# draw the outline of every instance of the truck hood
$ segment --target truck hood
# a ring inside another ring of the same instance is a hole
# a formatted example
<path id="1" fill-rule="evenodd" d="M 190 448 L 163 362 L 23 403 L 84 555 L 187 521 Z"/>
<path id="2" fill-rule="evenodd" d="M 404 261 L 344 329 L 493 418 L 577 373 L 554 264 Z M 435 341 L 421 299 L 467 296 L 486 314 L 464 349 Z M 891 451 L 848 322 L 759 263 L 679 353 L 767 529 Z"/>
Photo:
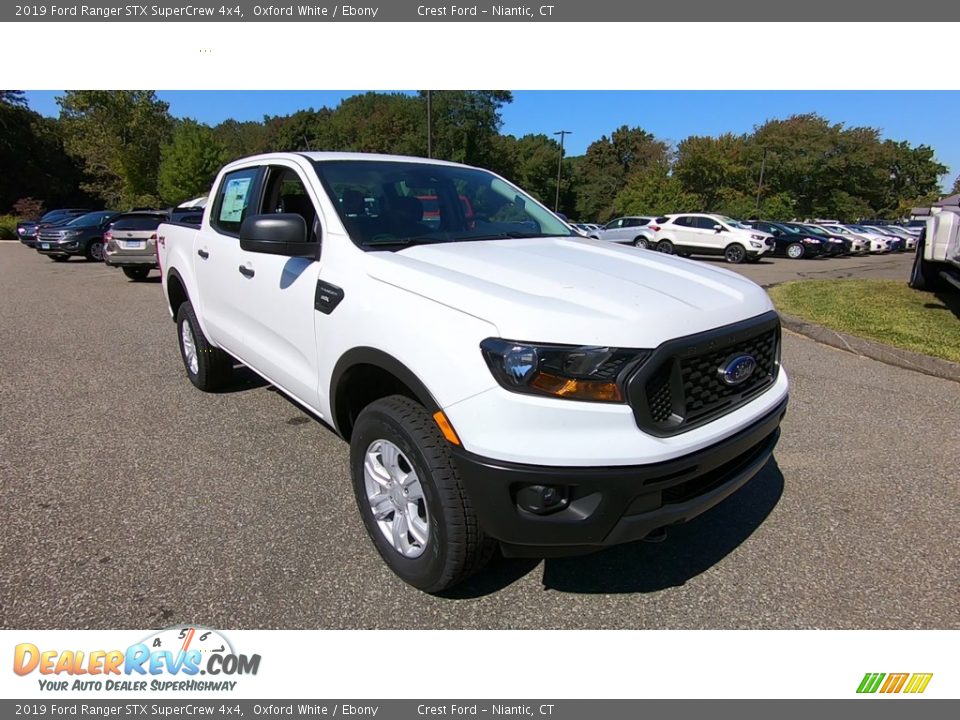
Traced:
<path id="1" fill-rule="evenodd" d="M 763 288 L 732 272 L 664 254 L 587 239 L 561 237 L 464 242 L 416 246 L 397 252 L 369 252 L 369 275 L 379 281 L 425 297 L 494 324 L 503 338 L 531 342 L 628 347 L 655 347 L 666 340 L 711 329 L 762 314 L 773 307 Z"/>

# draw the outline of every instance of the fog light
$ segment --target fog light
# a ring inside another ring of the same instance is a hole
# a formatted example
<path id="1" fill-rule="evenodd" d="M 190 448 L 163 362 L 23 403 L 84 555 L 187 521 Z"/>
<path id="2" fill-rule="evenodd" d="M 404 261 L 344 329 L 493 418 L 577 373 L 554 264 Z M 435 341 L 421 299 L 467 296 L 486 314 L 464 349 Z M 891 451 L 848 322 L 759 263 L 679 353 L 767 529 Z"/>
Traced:
<path id="1" fill-rule="evenodd" d="M 523 486 L 517 493 L 516 502 L 520 508 L 534 514 L 545 515 L 564 509 L 568 504 L 568 493 L 565 487 L 538 485 Z"/>

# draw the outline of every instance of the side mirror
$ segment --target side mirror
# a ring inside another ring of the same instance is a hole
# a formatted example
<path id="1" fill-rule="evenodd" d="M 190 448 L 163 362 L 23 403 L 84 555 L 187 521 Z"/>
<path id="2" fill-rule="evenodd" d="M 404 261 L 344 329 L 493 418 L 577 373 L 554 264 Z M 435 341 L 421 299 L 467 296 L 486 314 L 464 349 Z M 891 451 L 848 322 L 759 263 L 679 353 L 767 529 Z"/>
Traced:
<path id="1" fill-rule="evenodd" d="M 772 235 L 776 237 L 780 237 L 783 233 L 784 232 L 778 229 L 773 229 L 772 231 Z"/>
<path id="2" fill-rule="evenodd" d="M 712 228 L 716 231 L 715 232 L 719 233 L 723 231 L 723 226 L 719 224 L 715 224 Z"/>
<path id="3" fill-rule="evenodd" d="M 303 257 L 316 258 L 320 243 L 308 241 L 306 222 L 302 215 L 296 214 L 265 214 L 249 216 L 242 223 L 240 230 L 240 246 L 244 251 L 293 257 Z"/>

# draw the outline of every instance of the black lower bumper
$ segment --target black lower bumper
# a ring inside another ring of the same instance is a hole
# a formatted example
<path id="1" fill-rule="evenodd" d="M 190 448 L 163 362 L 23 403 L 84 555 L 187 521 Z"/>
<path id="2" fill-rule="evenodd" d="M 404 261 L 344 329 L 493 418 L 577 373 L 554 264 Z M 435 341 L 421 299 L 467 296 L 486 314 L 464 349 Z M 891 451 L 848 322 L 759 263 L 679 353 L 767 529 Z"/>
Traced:
<path id="1" fill-rule="evenodd" d="M 48 242 L 42 243 L 38 240 L 33 247 L 39 253 L 44 255 L 73 256 L 83 254 L 84 248 L 80 243 L 66 243 Z"/>
<path id="2" fill-rule="evenodd" d="M 501 542 L 506 556 L 555 556 L 591 552 L 606 546 L 642 539 L 667 526 L 685 522 L 713 507 L 749 481 L 765 466 L 779 438 L 779 426 L 787 405 L 786 398 L 775 409 L 749 427 L 715 445 L 683 457 L 650 465 L 606 467 L 562 467 L 523 465 L 482 458 L 460 449 L 453 453 L 463 483 L 484 531 Z M 551 498 L 563 498 L 557 511 L 542 515 L 527 509 L 530 488 L 552 488 Z"/>

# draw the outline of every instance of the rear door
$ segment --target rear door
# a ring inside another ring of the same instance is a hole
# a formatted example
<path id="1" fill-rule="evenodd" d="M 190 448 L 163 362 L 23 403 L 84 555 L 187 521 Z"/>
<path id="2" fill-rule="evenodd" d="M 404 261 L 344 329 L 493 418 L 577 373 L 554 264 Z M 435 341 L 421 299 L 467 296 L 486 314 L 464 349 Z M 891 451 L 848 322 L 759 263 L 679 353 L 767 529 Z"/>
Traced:
<path id="1" fill-rule="evenodd" d="M 291 257 L 239 250 L 238 261 L 232 272 L 238 291 L 232 297 L 244 331 L 245 361 L 305 404 L 315 408 L 319 405 L 317 356 L 318 350 L 315 327 L 315 297 L 319 276 L 322 227 L 318 200 L 313 197 L 298 165 L 292 161 L 274 160 L 264 171 L 262 187 L 254 209 L 255 214 L 291 213 L 303 216 L 310 237 L 317 245 L 317 258 Z"/>

